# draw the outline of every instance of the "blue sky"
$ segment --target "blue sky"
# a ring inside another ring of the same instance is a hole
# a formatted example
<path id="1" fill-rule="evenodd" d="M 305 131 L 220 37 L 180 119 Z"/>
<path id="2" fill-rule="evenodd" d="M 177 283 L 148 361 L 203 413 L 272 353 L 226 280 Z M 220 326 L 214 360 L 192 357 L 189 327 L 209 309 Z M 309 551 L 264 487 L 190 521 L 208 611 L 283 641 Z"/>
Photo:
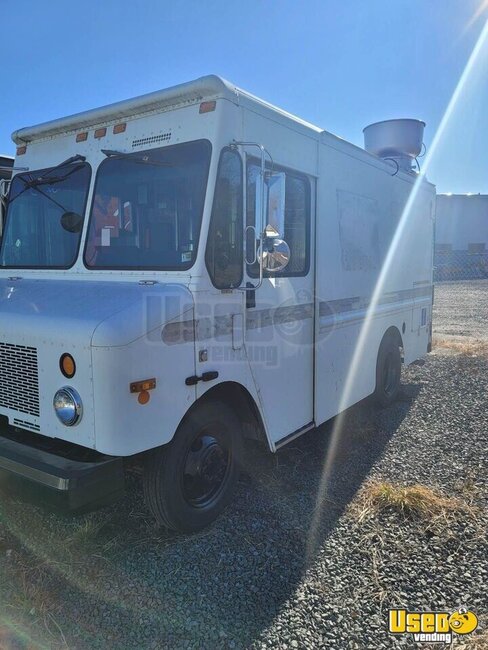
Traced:
<path id="1" fill-rule="evenodd" d="M 357 144 L 362 145 L 362 128 L 370 122 L 393 117 L 418 117 L 427 122 L 426 143 L 428 147 L 486 19 L 486 10 L 473 19 L 483 0 L 233 0 L 96 0 L 69 1 L 0 0 L 2 80 L 0 134 L 0 152 L 14 152 L 10 134 L 15 129 L 144 93 L 210 73 L 218 73 L 251 92 Z M 488 83 L 488 51 L 486 47 L 454 112 L 427 174 L 441 192 L 488 192 Z"/>

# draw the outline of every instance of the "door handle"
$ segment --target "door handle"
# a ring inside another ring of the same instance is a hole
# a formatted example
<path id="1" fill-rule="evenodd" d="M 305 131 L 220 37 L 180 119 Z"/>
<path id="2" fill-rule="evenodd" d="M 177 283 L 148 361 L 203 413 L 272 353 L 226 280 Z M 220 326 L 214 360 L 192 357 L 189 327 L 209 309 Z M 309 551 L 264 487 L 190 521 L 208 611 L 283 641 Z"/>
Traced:
<path id="1" fill-rule="evenodd" d="M 188 386 L 192 386 L 196 384 L 201 381 L 206 382 L 211 381 L 218 378 L 219 374 L 218 371 L 207 371 L 200 376 L 196 376 L 196 375 L 186 378 L 185 383 Z"/>

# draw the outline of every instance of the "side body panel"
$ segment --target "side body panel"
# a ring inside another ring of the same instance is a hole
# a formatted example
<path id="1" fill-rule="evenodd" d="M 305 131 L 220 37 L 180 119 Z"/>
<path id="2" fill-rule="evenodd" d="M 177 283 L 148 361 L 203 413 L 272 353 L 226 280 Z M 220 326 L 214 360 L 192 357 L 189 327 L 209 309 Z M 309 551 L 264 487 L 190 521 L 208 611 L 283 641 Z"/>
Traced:
<path id="1" fill-rule="evenodd" d="M 95 438 L 97 451 L 113 455 L 128 456 L 170 442 L 182 418 L 195 400 L 195 386 L 185 386 L 185 378 L 194 373 L 194 342 L 190 341 L 175 345 L 161 342 L 161 327 L 158 340 L 150 340 L 146 337 L 121 348 L 111 347 L 92 348 L 94 387 Z M 138 402 L 138 395 L 129 393 L 130 382 L 156 378 L 156 388 L 150 391 L 150 401 L 143 405 Z"/>
<path id="2" fill-rule="evenodd" d="M 193 277 L 189 288 L 193 294 L 195 306 L 194 327 L 194 355 L 195 375 L 199 377 L 206 372 L 218 372 L 218 379 L 207 382 L 199 381 L 195 387 L 197 398 L 202 398 L 206 393 L 222 384 L 229 382 L 242 386 L 251 396 L 262 415 L 262 406 L 258 387 L 254 381 L 249 362 L 245 337 L 245 308 L 246 296 L 244 291 L 237 289 L 229 289 L 221 290 L 213 286 L 204 260 L 214 197 L 215 186 L 221 152 L 237 140 L 241 140 L 243 136 L 243 107 L 225 101 L 225 109 L 216 115 L 216 137 L 213 143 L 214 154 L 210 170 L 206 210 L 202 227 L 201 242 L 198 256 L 200 272 Z M 239 150 L 243 168 L 245 164 L 244 152 Z M 269 429 L 265 426 L 265 434 L 269 436 Z M 243 192 L 245 186 L 243 176 Z"/>
<path id="3" fill-rule="evenodd" d="M 432 213 L 435 196 L 433 187 L 424 182 L 414 185 L 415 177 L 401 173 L 393 177 L 394 168 L 349 149 L 347 143 L 340 147 L 325 134 L 320 149 L 320 167 L 318 193 L 317 228 L 316 309 L 315 408 L 316 424 L 321 423 L 372 393 L 375 387 L 376 360 L 381 341 L 388 328 L 395 326 L 402 336 L 405 363 L 409 363 L 427 352 L 432 302 Z"/>
<path id="4" fill-rule="evenodd" d="M 204 271 L 199 279 L 190 285 L 195 297 L 195 363 L 197 376 L 208 371 L 219 372 L 218 383 L 234 382 L 244 387 L 252 397 L 260 412 L 270 447 L 274 450 L 276 442 L 313 421 L 313 351 L 314 321 L 313 317 L 314 269 L 313 221 L 316 171 L 317 167 L 317 134 L 304 126 L 293 124 L 293 128 L 280 116 L 257 110 L 254 102 L 242 96 L 240 104 L 220 115 L 217 141 L 214 145 L 215 154 L 210 175 L 209 201 L 215 184 L 219 150 L 236 140 L 264 145 L 272 157 L 274 166 L 292 170 L 309 181 L 311 195 L 310 216 L 309 269 L 301 277 L 267 277 L 255 292 L 255 304 L 247 304 L 247 293 L 241 290 L 217 290 Z M 245 170 L 248 159 L 256 156 L 256 148 L 238 146 Z M 197 387 L 198 398 L 216 386 L 217 382 L 198 382 Z M 242 282 L 257 285 L 258 279 L 250 276 L 246 267 Z M 246 222 L 246 182 L 243 199 Z M 208 232 L 209 213 L 203 231 Z"/>
<path id="5" fill-rule="evenodd" d="M 276 122 L 251 110 L 246 110 L 244 114 L 244 140 L 263 143 L 272 156 L 273 167 L 299 176 L 308 187 L 310 197 L 308 218 L 307 269 L 295 277 L 287 268 L 281 275 L 265 277 L 261 287 L 256 290 L 255 305 L 246 308 L 246 344 L 252 373 L 260 394 L 265 418 L 273 444 L 313 423 L 313 350 L 314 330 L 313 307 L 314 281 L 314 211 L 315 177 L 317 170 L 317 135 Z M 246 281 L 257 284 L 257 278 L 250 275 L 250 267 L 247 267 Z M 255 156 L 255 152 L 248 150 L 248 154 Z"/>

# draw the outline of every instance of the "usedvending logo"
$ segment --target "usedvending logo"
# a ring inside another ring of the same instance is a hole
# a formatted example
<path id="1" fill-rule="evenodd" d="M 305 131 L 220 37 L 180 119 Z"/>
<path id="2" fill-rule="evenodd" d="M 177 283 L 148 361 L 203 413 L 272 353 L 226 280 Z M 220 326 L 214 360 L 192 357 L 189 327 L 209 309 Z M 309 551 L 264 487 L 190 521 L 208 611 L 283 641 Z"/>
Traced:
<path id="1" fill-rule="evenodd" d="M 402 609 L 389 609 L 389 632 L 394 635 L 411 634 L 416 643 L 439 643 L 450 644 L 453 640 L 453 634 L 463 635 L 472 633 L 478 627 L 478 619 L 474 612 L 462 607 L 452 613 L 446 612 L 431 612 L 409 611 Z"/>

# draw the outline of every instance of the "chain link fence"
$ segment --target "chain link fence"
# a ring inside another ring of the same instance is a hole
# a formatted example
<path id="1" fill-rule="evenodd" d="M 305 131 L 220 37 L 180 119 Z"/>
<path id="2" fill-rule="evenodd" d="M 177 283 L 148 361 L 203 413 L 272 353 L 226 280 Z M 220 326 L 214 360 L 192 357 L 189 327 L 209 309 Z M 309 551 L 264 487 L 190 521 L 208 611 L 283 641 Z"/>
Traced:
<path id="1" fill-rule="evenodd" d="M 488 278 L 488 253 L 473 253 L 461 250 L 459 251 L 450 251 L 436 252 L 434 258 L 434 281 L 453 280 L 459 280 L 482 279 Z"/>

